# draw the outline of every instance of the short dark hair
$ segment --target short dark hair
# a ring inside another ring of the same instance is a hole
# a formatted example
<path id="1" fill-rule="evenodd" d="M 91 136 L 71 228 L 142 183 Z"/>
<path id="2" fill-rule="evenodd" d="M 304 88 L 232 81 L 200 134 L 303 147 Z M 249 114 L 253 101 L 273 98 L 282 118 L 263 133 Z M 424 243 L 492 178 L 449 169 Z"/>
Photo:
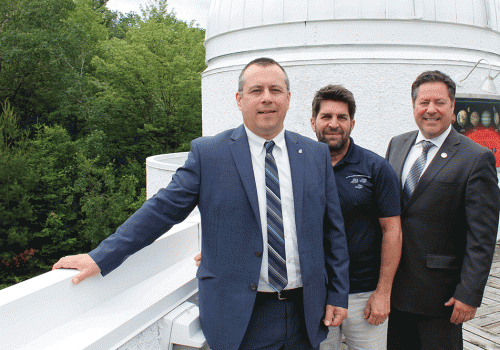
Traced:
<path id="1" fill-rule="evenodd" d="M 433 71 L 426 71 L 420 74 L 413 83 L 411 89 L 412 103 L 414 104 L 418 95 L 420 85 L 425 83 L 436 82 L 441 82 L 445 84 L 448 90 L 449 98 L 450 96 L 451 101 L 455 101 L 456 86 L 454 82 L 448 75 L 437 70 Z"/>
<path id="2" fill-rule="evenodd" d="M 349 115 L 351 120 L 354 119 L 356 108 L 354 97 L 351 91 L 350 91 L 341 85 L 334 85 L 330 84 L 322 88 L 316 92 L 312 102 L 312 118 L 315 120 L 319 112 L 322 101 L 337 101 L 347 103 Z"/>
<path id="3" fill-rule="evenodd" d="M 265 57 L 261 57 L 253 60 L 244 67 L 239 76 L 238 83 L 238 92 L 242 93 L 245 80 L 244 79 L 244 74 L 247 68 L 252 65 L 257 65 L 262 67 L 266 67 L 272 65 L 276 65 L 284 72 L 285 76 L 285 81 L 287 89 L 287 91 L 290 91 L 290 85 L 288 76 L 286 72 L 282 66 L 276 61 L 270 58 Z"/>

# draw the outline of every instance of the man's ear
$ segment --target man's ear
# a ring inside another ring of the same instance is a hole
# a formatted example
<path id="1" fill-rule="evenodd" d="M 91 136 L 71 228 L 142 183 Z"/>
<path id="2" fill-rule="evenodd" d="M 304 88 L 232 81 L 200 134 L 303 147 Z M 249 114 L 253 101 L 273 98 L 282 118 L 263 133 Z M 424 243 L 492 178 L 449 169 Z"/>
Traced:
<path id="1" fill-rule="evenodd" d="M 236 100 L 238 107 L 240 111 L 242 110 L 241 103 L 241 99 L 242 97 L 239 91 L 236 94 Z"/>
<path id="2" fill-rule="evenodd" d="M 457 118 L 455 113 L 453 113 L 453 119 L 452 124 L 454 124 L 456 122 Z M 451 107 L 454 112 L 455 108 L 455 100 L 453 100 L 452 103 L 452 107 Z"/>

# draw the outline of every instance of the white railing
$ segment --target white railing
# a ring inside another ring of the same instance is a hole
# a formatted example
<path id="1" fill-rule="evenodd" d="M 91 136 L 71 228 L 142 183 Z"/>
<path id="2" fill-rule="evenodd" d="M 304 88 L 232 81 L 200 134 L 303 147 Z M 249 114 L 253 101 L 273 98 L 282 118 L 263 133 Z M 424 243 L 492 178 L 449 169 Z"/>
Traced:
<path id="1" fill-rule="evenodd" d="M 183 303 L 197 292 L 196 267 L 193 257 L 199 250 L 199 243 L 200 228 L 199 217 L 195 216 L 174 227 L 151 245 L 131 256 L 118 268 L 104 278 L 100 275 L 87 280 L 78 285 L 73 285 L 71 279 L 77 272 L 73 270 L 62 270 L 52 271 L 0 291 L 0 349 L 12 350 L 17 349 L 73 349 L 116 349 L 159 320 L 163 330 L 173 325 L 164 316 Z M 188 325 L 188 332 L 198 328 L 195 308 L 190 311 L 192 325 Z M 164 332 L 156 339 L 160 343 L 164 343 L 163 349 L 170 349 L 165 339 L 173 334 Z M 192 335 L 196 339 L 204 339 L 201 333 Z"/>
<path id="2" fill-rule="evenodd" d="M 0 291 L 0 350 L 34 349 L 61 350 L 97 349 L 158 349 L 165 350 L 207 347 L 199 325 L 197 305 L 185 301 L 196 298 L 197 293 L 196 266 L 193 258 L 200 249 L 200 218 L 196 211 L 183 222 L 175 226 L 149 246 L 131 256 L 119 267 L 104 278 L 100 275 L 87 280 L 78 285 L 73 285 L 71 279 L 77 272 L 73 270 L 59 270 L 49 272 Z M 187 153 L 150 157 L 147 161 L 148 174 L 146 179 L 154 185 L 154 189 L 148 188 L 148 198 L 168 183 L 177 167 L 183 164 Z"/>

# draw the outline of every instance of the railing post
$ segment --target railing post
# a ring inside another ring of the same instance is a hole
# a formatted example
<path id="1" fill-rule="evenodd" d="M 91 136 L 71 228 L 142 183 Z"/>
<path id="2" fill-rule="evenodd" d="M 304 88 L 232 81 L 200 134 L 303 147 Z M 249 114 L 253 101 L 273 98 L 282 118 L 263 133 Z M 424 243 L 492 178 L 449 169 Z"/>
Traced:
<path id="1" fill-rule="evenodd" d="M 190 302 L 184 302 L 161 319 L 159 323 L 160 335 L 161 350 L 168 350 L 209 349 L 200 326 L 198 306 Z"/>

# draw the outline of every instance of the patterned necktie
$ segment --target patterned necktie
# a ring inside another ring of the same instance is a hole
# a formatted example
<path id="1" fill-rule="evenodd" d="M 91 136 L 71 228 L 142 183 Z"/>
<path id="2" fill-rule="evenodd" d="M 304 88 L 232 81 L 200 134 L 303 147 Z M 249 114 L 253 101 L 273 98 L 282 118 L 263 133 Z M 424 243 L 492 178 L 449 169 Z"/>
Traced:
<path id="1" fill-rule="evenodd" d="M 267 227 L 268 249 L 268 268 L 269 282 L 272 288 L 279 292 L 287 285 L 287 280 L 286 259 L 284 233 L 283 227 L 281 203 L 279 180 L 278 171 L 275 160 L 272 154 L 272 151 L 275 144 L 274 141 L 266 141 L 264 145 L 266 149 L 265 166 L 266 197 L 267 201 Z"/>
<path id="2" fill-rule="evenodd" d="M 415 162 L 412 166 L 406 179 L 405 184 L 403 190 L 403 199 L 405 204 L 408 202 L 411 196 L 417 185 L 423 170 L 426 163 L 428 150 L 435 145 L 431 142 L 427 141 L 423 140 L 425 141 L 421 141 L 422 147 L 422 152 Z"/>

